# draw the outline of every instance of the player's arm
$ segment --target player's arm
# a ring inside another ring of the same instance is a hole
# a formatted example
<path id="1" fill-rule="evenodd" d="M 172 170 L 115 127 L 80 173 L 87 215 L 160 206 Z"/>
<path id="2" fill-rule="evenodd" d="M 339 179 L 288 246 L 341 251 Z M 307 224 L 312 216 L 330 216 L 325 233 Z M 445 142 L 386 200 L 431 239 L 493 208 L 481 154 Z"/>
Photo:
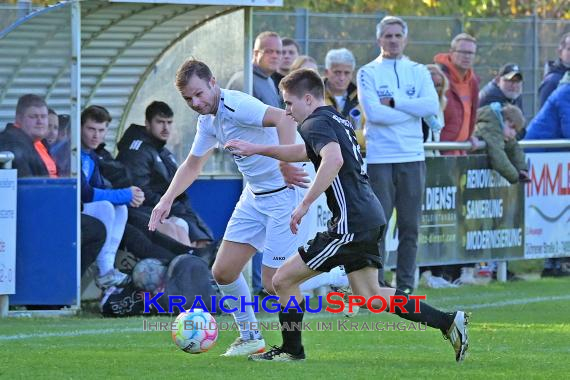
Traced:
<path id="1" fill-rule="evenodd" d="M 321 163 L 311 186 L 301 202 L 293 212 L 291 218 L 290 225 L 291 231 L 296 235 L 298 226 L 301 222 L 301 220 L 308 211 L 311 205 L 326 189 L 330 187 L 333 181 L 338 174 L 344 162 L 342 156 L 340 145 L 336 142 L 330 142 L 320 150 L 319 154 L 322 158 Z"/>
<path id="2" fill-rule="evenodd" d="M 276 127 L 279 138 L 280 145 L 287 145 L 295 143 L 296 125 L 295 121 L 290 117 L 287 116 L 284 110 L 277 108 L 269 106 L 266 111 L 263 120 L 263 127 Z"/>
<path id="3" fill-rule="evenodd" d="M 232 152 L 232 154 L 242 156 L 249 156 L 257 154 L 274 158 L 281 161 L 292 162 L 299 162 L 308 161 L 305 144 L 275 145 L 264 145 L 251 143 L 243 140 L 233 139 L 226 142 L 224 148 Z"/>
<path id="4" fill-rule="evenodd" d="M 196 180 L 212 151 L 210 150 L 208 153 L 202 156 L 197 156 L 190 154 L 178 169 L 172 181 L 167 190 L 153 210 L 151 216 L 149 223 L 149 230 L 154 231 L 159 223 L 162 223 L 169 215 L 172 204 L 176 198 L 181 194 Z"/>

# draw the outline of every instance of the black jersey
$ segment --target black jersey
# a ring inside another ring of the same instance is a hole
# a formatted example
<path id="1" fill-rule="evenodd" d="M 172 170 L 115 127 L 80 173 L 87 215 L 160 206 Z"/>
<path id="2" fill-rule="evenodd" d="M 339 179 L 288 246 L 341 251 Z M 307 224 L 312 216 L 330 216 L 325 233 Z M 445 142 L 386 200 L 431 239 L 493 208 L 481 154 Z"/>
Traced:
<path id="1" fill-rule="evenodd" d="M 329 233 L 345 234 L 369 230 L 386 224 L 385 215 L 381 205 L 374 193 L 368 180 L 363 161 L 352 125 L 333 108 L 329 106 L 323 106 L 316 109 L 298 128 L 300 134 L 305 142 L 308 157 L 318 171 L 322 159 L 319 155 L 320 150 L 330 142 L 335 142 L 339 144 L 344 162 L 338 174 L 325 192 L 328 206 L 332 213 L 332 217 L 328 224 Z"/>

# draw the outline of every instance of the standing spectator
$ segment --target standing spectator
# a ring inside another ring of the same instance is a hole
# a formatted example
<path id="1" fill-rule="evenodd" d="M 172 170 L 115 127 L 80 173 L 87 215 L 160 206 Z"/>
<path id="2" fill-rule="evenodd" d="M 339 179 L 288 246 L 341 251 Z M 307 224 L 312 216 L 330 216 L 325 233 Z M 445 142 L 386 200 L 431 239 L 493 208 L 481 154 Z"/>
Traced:
<path id="1" fill-rule="evenodd" d="M 266 31 L 259 34 L 254 41 L 253 59 L 252 63 L 253 67 L 253 96 L 268 105 L 279 108 L 284 108 L 276 86 L 271 77 L 279 68 L 281 63 L 282 49 L 281 37 L 276 32 Z M 228 82 L 227 89 L 243 91 L 243 70 L 234 74 Z"/>
<path id="2" fill-rule="evenodd" d="M 486 106 L 494 102 L 500 103 L 501 105 L 510 104 L 517 106 L 523 112 L 522 96 L 523 84 L 523 76 L 518 65 L 513 63 L 507 63 L 500 68 L 498 75 L 483 87 L 479 93 L 479 108 Z"/>
<path id="3" fill-rule="evenodd" d="M 294 61 L 299 57 L 300 53 L 300 46 L 296 41 L 291 38 L 286 37 L 282 39 L 282 54 L 281 63 L 278 70 L 271 76 L 274 81 L 276 87 L 278 88 L 281 79 L 285 76 L 291 71 L 291 67 Z"/>
<path id="4" fill-rule="evenodd" d="M 39 96 L 32 94 L 28 94 L 20 97 L 17 104 L 16 109 L 15 123 L 9 123 L 0 135 L 0 150 L 7 150 L 12 152 L 15 157 L 12 163 L 13 168 L 18 170 L 18 177 L 57 177 L 57 168 L 55 162 L 48 152 L 41 140 L 46 137 L 48 129 L 48 108 L 44 99 Z"/>
<path id="5" fill-rule="evenodd" d="M 166 147 L 172 127 L 174 113 L 167 103 L 154 101 L 146 108 L 145 117 L 145 126 L 133 124 L 127 129 L 118 144 L 119 151 L 117 158 L 127 169 L 132 180 L 132 184 L 141 188 L 145 195 L 144 207 L 148 209 L 149 215 L 166 191 L 178 168 L 178 164 L 173 154 Z M 195 247 L 204 247 L 213 241 L 213 235 L 210 229 L 206 224 L 194 211 L 191 206 L 189 196 L 184 192 L 175 200 L 170 214 L 186 221 L 189 239 Z"/>
<path id="6" fill-rule="evenodd" d="M 563 34 L 560 40 L 558 50 L 558 58 L 553 61 L 549 61 L 546 66 L 545 75 L 543 80 L 539 88 L 539 104 L 541 108 L 543 107 L 551 93 L 556 89 L 561 79 L 566 72 L 570 71 L 570 32 Z"/>
<path id="7" fill-rule="evenodd" d="M 478 105 L 479 79 L 474 72 L 473 65 L 477 49 L 476 39 L 467 33 L 461 33 L 454 37 L 451 43 L 450 52 L 437 54 L 434 58 L 434 62 L 440 65 L 450 83 L 450 88 L 447 93 L 448 103 L 444 113 L 445 125 L 441 133 L 441 141 L 455 141 L 460 142 L 470 140 L 475 147 L 477 142 L 472 136 L 475 127 L 476 113 Z M 455 155 L 463 155 L 466 151 L 443 151 L 442 154 Z"/>
<path id="8" fill-rule="evenodd" d="M 552 92 L 538 113 L 529 125 L 525 139 L 533 140 L 554 139 L 570 139 L 570 71 L 567 71 L 563 78 L 559 82 L 559 87 Z M 544 267 L 542 274 L 543 277 L 551 277 L 570 276 L 570 272 L 562 266 L 563 258 L 550 258 L 545 260 Z M 570 151 L 569 147 L 559 150 Z M 546 151 L 554 151 L 552 150 L 543 150 Z"/>
<path id="9" fill-rule="evenodd" d="M 318 67 L 317 63 L 315 59 L 307 55 L 299 55 L 301 56 L 297 57 L 291 66 L 291 71 L 293 71 L 302 68 L 306 68 L 311 69 L 318 73 Z"/>
<path id="10" fill-rule="evenodd" d="M 428 64 L 426 67 L 430 73 L 439 101 L 439 110 L 437 114 L 426 118 L 422 118 L 422 127 L 424 139 L 424 142 L 429 141 L 439 142 L 441 130 L 444 125 L 444 113 L 447 103 L 446 93 L 449 88 L 449 81 L 437 64 Z M 429 154 L 432 156 L 440 156 L 439 150 Z"/>
<path id="11" fill-rule="evenodd" d="M 389 221 L 395 207 L 397 212 L 398 243 L 397 270 L 397 287 L 408 294 L 413 291 L 422 196 L 425 183 L 425 159 L 421 118 L 437 114 L 439 105 L 437 95 L 430 74 L 425 66 L 404 58 L 403 54 L 407 42 L 408 26 L 400 17 L 387 16 L 377 25 L 376 34 L 381 51 L 380 56 L 360 69 L 357 76 L 358 96 L 366 118 L 365 122 L 368 171 L 372 187 L 382 206 Z M 385 254 L 385 243 L 383 238 L 379 244 L 380 252 Z M 379 271 L 379 281 L 383 281 L 383 271 Z"/>

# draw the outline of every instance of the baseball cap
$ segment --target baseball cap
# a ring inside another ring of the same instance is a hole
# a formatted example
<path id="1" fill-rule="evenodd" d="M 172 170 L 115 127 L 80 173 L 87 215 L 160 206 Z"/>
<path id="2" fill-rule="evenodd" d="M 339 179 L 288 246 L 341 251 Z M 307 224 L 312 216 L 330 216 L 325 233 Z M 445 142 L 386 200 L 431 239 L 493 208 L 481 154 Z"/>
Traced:
<path id="1" fill-rule="evenodd" d="M 499 77 L 503 77 L 508 80 L 512 80 L 515 76 L 518 76 L 520 80 L 524 80 L 523 79 L 522 73 L 518 65 L 513 63 L 507 63 L 500 68 L 498 75 Z"/>

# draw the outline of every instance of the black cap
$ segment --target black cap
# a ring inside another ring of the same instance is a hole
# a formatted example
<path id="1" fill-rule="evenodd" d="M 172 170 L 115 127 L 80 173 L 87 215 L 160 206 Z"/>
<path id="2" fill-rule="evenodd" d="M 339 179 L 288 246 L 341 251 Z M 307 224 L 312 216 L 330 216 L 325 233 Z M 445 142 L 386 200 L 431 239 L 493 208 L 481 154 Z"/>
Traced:
<path id="1" fill-rule="evenodd" d="M 500 68 L 498 75 L 499 77 L 503 77 L 508 80 L 512 80 L 514 77 L 518 76 L 520 80 L 524 80 L 523 79 L 522 73 L 518 65 L 513 63 L 509 63 L 504 65 Z"/>

